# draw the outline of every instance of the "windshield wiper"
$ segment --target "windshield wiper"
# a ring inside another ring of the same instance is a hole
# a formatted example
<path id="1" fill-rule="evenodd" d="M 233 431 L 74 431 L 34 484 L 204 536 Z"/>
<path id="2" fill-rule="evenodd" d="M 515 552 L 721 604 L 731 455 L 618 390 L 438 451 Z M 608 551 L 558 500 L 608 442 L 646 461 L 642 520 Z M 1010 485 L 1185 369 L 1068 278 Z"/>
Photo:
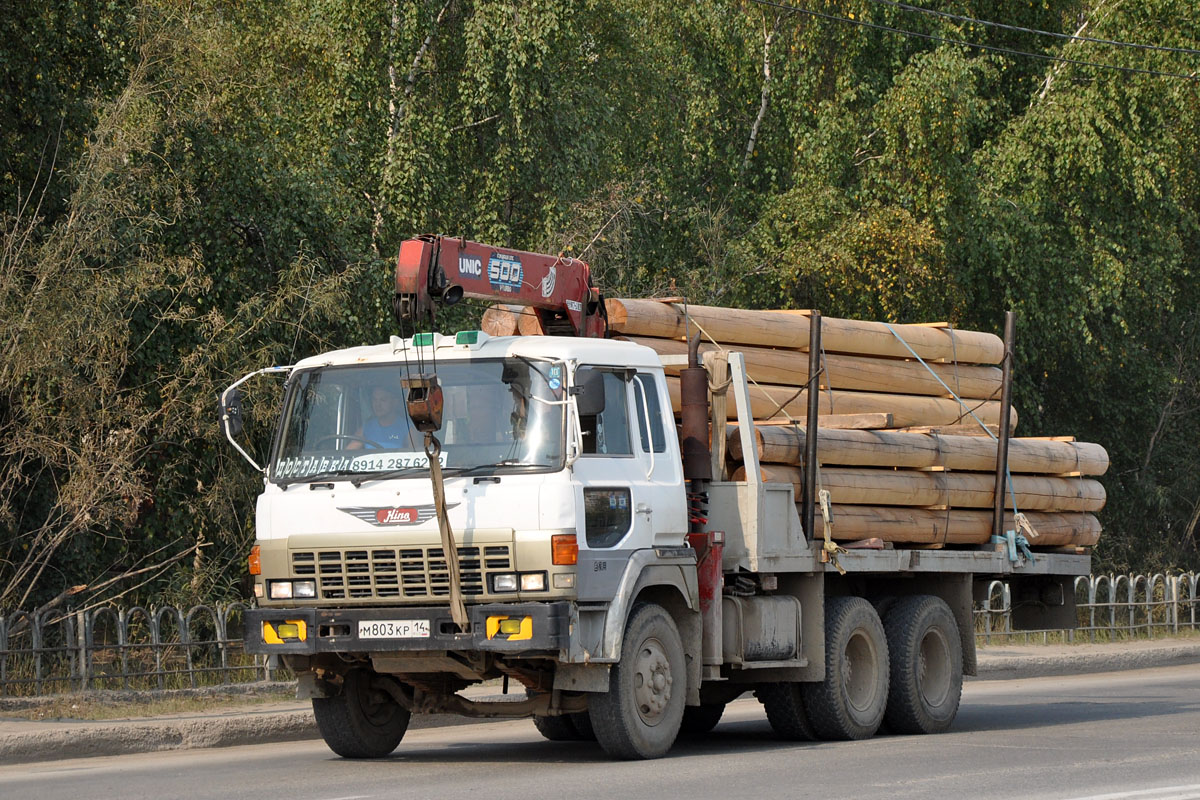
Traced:
<path id="1" fill-rule="evenodd" d="M 460 474 L 464 476 L 475 475 L 485 472 L 501 468 L 511 468 L 515 467 L 525 469 L 547 469 L 550 465 L 538 464 L 522 463 L 515 459 L 505 459 L 495 463 L 478 465 L 462 471 Z"/>
<path id="2" fill-rule="evenodd" d="M 422 471 L 428 471 L 429 467 L 425 466 L 409 466 L 385 471 L 363 472 L 355 473 L 361 477 L 350 481 L 358 489 L 364 482 L 371 481 L 385 480 L 401 476 L 411 472 Z M 442 468 L 443 475 L 452 474 L 456 474 L 461 470 L 458 468 Z"/>

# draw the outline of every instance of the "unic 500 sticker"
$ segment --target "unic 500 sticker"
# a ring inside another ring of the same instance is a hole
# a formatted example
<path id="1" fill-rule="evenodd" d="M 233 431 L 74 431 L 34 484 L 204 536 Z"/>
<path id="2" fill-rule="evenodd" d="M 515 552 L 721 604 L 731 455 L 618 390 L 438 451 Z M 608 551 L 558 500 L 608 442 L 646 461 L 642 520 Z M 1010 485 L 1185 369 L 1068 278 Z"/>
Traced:
<path id="1" fill-rule="evenodd" d="M 521 262 L 514 257 L 499 253 L 493 253 L 489 259 L 488 268 L 488 279 L 490 284 L 498 290 L 508 292 L 515 292 L 519 290 L 522 284 L 523 276 L 523 270 Z"/>

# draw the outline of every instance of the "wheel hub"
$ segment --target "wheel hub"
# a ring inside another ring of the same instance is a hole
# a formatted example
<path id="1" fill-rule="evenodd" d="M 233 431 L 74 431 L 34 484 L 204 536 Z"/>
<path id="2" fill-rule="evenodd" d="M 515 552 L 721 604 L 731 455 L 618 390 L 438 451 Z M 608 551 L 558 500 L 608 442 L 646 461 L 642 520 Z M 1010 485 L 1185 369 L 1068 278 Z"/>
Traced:
<path id="1" fill-rule="evenodd" d="M 647 725 L 658 725 L 670 701 L 673 680 L 665 649 L 660 641 L 652 638 L 645 641 L 639 650 L 634 667 L 634 694 L 639 715 Z"/>

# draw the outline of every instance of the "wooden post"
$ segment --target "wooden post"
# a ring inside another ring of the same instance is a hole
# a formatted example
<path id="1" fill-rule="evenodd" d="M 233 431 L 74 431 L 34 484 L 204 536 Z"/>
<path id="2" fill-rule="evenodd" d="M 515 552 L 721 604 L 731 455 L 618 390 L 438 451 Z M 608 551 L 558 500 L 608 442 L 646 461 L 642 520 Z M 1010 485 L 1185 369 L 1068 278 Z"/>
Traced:
<path id="1" fill-rule="evenodd" d="M 995 495 L 993 510 L 993 535 L 998 537 L 1003 535 L 1006 483 L 1006 477 L 1008 470 L 1008 448 L 1010 433 L 1009 411 L 1011 407 L 1012 374 L 1013 360 L 1013 347 L 1015 335 L 1015 313 L 1006 310 L 1004 330 L 1004 355 L 1002 363 L 1002 386 L 1000 424 L 997 447 Z"/>

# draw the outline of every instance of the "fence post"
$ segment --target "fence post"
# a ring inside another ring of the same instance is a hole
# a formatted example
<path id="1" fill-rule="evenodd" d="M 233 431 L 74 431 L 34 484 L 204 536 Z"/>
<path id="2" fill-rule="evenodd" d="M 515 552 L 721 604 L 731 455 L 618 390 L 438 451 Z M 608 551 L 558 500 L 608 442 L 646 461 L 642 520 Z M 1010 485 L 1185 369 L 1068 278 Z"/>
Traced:
<path id="1" fill-rule="evenodd" d="M 80 691 L 86 691 L 88 687 L 88 662 L 86 628 L 86 611 L 75 611 L 75 631 L 77 658 L 77 667 L 78 687 Z"/>
<path id="2" fill-rule="evenodd" d="M 8 617 L 0 615 L 0 696 L 4 696 L 7 686 L 8 633 Z"/>
<path id="3" fill-rule="evenodd" d="M 31 645 L 34 654 L 35 674 L 35 692 L 40 695 L 43 691 L 42 670 L 42 646 L 41 623 L 40 615 L 35 611 L 31 618 Z"/>
<path id="4" fill-rule="evenodd" d="M 228 652 L 227 617 L 231 604 L 226 604 L 223 610 L 220 606 L 215 606 L 215 622 L 217 626 L 217 636 L 222 678 L 222 683 L 226 684 L 230 683 Z"/>

